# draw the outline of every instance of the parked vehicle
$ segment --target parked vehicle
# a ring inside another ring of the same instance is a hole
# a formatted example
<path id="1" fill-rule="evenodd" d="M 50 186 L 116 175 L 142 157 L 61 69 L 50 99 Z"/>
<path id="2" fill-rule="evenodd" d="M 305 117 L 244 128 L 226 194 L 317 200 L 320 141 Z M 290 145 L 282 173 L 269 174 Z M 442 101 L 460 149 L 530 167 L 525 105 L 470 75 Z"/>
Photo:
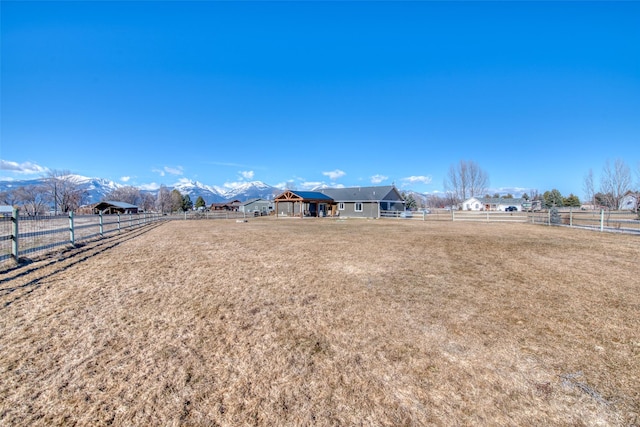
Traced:
<path id="1" fill-rule="evenodd" d="M 508 206 L 505 210 L 505 212 L 511 212 L 518 211 L 517 207 L 515 206 Z"/>

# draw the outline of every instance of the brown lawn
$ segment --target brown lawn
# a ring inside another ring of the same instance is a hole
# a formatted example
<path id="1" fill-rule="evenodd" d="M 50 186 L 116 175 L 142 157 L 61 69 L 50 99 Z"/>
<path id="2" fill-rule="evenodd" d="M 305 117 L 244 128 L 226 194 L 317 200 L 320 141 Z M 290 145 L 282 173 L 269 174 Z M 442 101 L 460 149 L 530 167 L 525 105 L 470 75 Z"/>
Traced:
<path id="1" fill-rule="evenodd" d="M 176 221 L 119 235 L 0 273 L 0 425 L 201 425 L 206 426 L 343 425 L 347 426 L 456 425 L 639 425 L 640 417 L 640 237 L 534 225 L 372 220 L 313 220 L 258 218 L 245 223 L 224 220 Z"/>

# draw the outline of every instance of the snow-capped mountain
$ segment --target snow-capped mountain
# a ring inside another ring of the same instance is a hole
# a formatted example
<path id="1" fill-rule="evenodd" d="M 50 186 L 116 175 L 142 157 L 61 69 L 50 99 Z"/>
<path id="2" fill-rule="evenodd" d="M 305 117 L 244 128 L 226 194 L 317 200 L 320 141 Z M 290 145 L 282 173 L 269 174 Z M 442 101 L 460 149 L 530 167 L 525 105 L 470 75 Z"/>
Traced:
<path id="1" fill-rule="evenodd" d="M 268 185 L 260 181 L 254 181 L 241 184 L 223 193 L 226 200 L 237 199 L 243 201 L 255 198 L 261 198 L 269 200 L 272 200 L 276 194 L 280 193 L 282 190 Z"/>
<path id="2" fill-rule="evenodd" d="M 230 188 L 218 187 L 187 179 L 183 179 L 171 186 L 166 186 L 169 191 L 176 189 L 183 195 L 188 194 L 194 203 L 200 196 L 204 199 L 207 205 L 236 199 L 242 201 L 255 198 L 273 199 L 274 195 L 280 192 L 278 188 L 270 186 L 260 181 L 247 182 Z M 85 204 L 92 204 L 106 199 L 113 190 L 126 186 L 109 180 L 100 178 L 91 178 L 78 175 L 69 175 L 64 178 L 79 186 L 86 193 Z M 0 193 L 10 192 L 22 186 L 45 185 L 47 181 L 46 177 L 41 179 L 0 181 Z M 144 193 L 150 193 L 156 197 L 158 190 L 140 190 Z M 5 203 L 0 199 L 0 204 Z"/>
<path id="3" fill-rule="evenodd" d="M 99 178 L 91 178 L 78 175 L 70 175 L 59 178 L 63 179 L 67 179 L 74 184 L 78 186 L 85 192 L 88 203 L 94 203 L 104 199 L 110 193 L 123 185 L 105 179 Z M 46 186 L 48 178 L 40 178 L 38 179 L 22 180 L 0 181 L 0 193 L 10 192 L 20 187 L 29 186 L 35 186 L 37 185 Z"/>
<path id="4" fill-rule="evenodd" d="M 213 186 L 206 185 L 200 182 L 187 179 L 183 179 L 167 189 L 171 190 L 175 189 L 184 195 L 189 195 L 190 198 L 194 203 L 198 197 L 202 197 L 207 204 L 215 203 L 225 201 L 227 198 L 222 194 Z M 158 192 L 150 192 L 155 195 Z"/>

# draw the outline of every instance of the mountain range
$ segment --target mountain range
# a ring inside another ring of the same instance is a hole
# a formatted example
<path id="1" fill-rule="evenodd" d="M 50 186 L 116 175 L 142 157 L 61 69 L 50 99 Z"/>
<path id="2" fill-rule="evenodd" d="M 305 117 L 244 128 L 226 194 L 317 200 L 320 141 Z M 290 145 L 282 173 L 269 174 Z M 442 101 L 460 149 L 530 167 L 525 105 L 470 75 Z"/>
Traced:
<path id="1" fill-rule="evenodd" d="M 279 194 L 282 190 L 259 181 L 247 182 L 232 189 L 227 190 L 222 187 L 207 185 L 197 181 L 183 179 L 172 186 L 166 186 L 169 191 L 176 189 L 183 195 L 188 194 L 194 203 L 200 195 L 205 200 L 206 204 L 235 200 L 245 201 L 254 198 L 273 199 L 275 195 Z M 101 178 L 93 178 L 76 175 L 69 175 L 64 178 L 68 179 L 85 191 L 86 196 L 85 203 L 92 204 L 107 199 L 111 192 L 125 185 Z M 0 193 L 9 192 L 19 187 L 33 185 L 41 185 L 45 183 L 45 178 L 39 179 L 0 181 Z M 142 193 L 149 193 L 156 196 L 159 190 L 141 190 Z"/>
<path id="2" fill-rule="evenodd" d="M 260 181 L 247 182 L 230 189 L 206 184 L 184 178 L 172 186 L 166 186 L 169 191 L 176 189 L 183 195 L 188 194 L 194 204 L 198 197 L 202 197 L 207 205 L 234 200 L 244 201 L 255 198 L 260 198 L 272 201 L 276 195 L 280 194 L 283 190 L 277 187 L 271 186 Z M 69 175 L 65 177 L 84 190 L 86 195 L 85 204 L 92 204 L 108 199 L 109 194 L 118 188 L 127 186 L 107 179 L 86 177 L 78 175 Z M 0 181 L 0 193 L 9 192 L 23 186 L 45 184 L 46 178 L 38 178 L 40 179 Z M 403 191 L 403 193 L 409 194 L 421 205 L 426 205 L 427 195 L 410 191 Z M 149 193 L 157 197 L 158 190 L 141 190 L 142 193 Z M 311 190 L 318 190 L 318 187 Z"/>

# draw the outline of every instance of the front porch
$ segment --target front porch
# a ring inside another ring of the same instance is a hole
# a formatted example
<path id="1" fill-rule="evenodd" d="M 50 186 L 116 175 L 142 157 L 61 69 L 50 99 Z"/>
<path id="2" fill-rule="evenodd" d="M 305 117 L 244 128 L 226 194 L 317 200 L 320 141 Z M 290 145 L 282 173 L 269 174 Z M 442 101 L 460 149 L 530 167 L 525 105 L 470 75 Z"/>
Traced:
<path id="1" fill-rule="evenodd" d="M 324 217 L 333 216 L 336 211 L 335 207 L 335 203 L 333 199 L 319 192 L 307 191 L 295 191 L 287 190 L 274 199 L 276 217 L 297 217 L 301 218 L 308 217 Z"/>

